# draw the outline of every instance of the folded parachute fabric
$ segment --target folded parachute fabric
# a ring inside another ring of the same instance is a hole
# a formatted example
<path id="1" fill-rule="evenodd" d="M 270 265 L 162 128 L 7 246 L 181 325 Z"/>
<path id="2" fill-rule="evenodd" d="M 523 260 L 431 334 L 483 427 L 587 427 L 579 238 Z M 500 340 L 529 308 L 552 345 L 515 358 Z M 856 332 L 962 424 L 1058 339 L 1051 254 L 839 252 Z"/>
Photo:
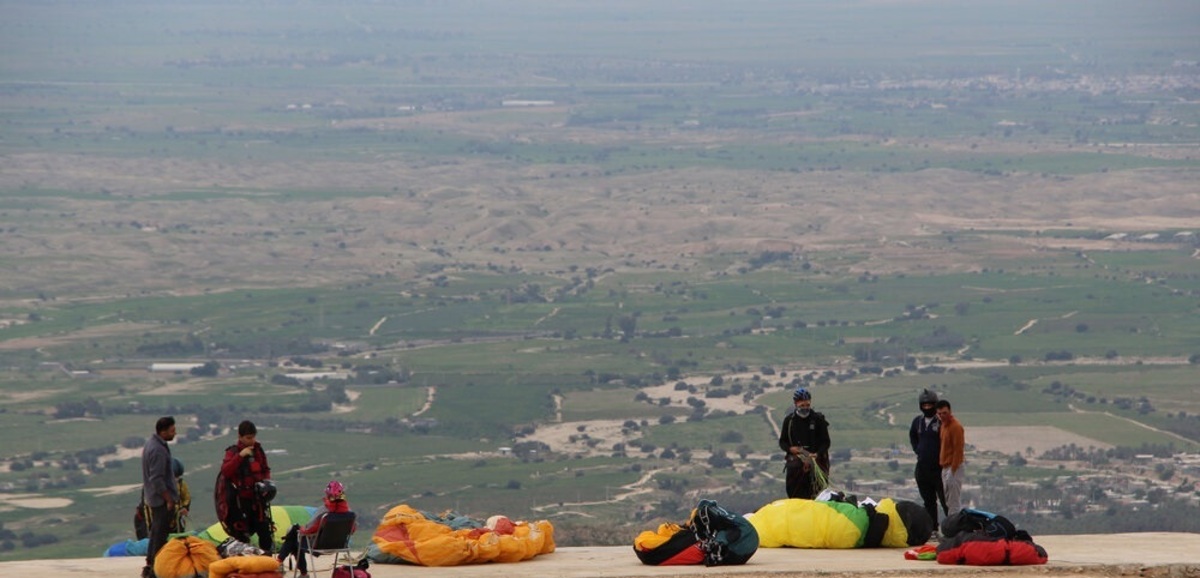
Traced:
<path id="1" fill-rule="evenodd" d="M 398 505 L 386 513 L 372 537 L 372 543 L 367 550 L 367 558 L 378 563 L 404 563 L 425 566 L 450 566 L 494 562 L 506 563 L 523 561 L 555 550 L 552 524 L 544 520 L 533 522 L 514 522 L 503 516 L 494 516 L 486 522 L 471 520 L 455 514 L 439 516 L 428 515 L 406 505 Z"/>
<path id="2" fill-rule="evenodd" d="M 655 531 L 648 530 L 642 532 L 635 538 L 634 545 L 635 553 L 642 563 L 648 565 L 696 565 L 704 563 L 704 553 L 699 547 L 697 538 L 691 529 L 674 523 L 660 524 Z"/>
<path id="3" fill-rule="evenodd" d="M 229 578 L 236 574 L 244 575 L 265 573 L 279 575 L 280 562 L 272 556 L 262 556 L 250 555 L 248 556 L 234 556 L 213 562 L 209 567 L 209 578 Z"/>
<path id="4" fill-rule="evenodd" d="M 759 543 L 757 531 L 745 517 L 727 511 L 712 500 L 701 500 L 684 525 L 669 523 L 660 525 L 655 531 L 644 531 L 635 538 L 634 549 L 637 556 L 645 565 L 684 565 L 703 564 L 708 566 L 745 564 L 757 550 Z"/>
<path id="5" fill-rule="evenodd" d="M 933 530 L 933 523 L 923 508 L 913 502 L 893 500 L 887 497 L 874 505 L 867 503 L 862 506 L 840 501 L 818 501 L 802 499 L 781 499 L 764 506 L 748 518 L 759 534 L 761 547 L 787 547 L 817 549 L 843 549 L 869 547 L 903 548 L 926 543 Z"/>
<path id="6" fill-rule="evenodd" d="M 297 524 L 303 526 L 307 524 L 317 508 L 306 506 L 286 506 L 272 505 L 270 508 L 272 521 L 278 530 L 274 534 L 274 549 L 278 550 L 281 546 L 283 538 L 291 526 Z M 197 537 L 218 545 L 223 543 L 229 536 L 219 522 L 195 534 Z"/>
<path id="7" fill-rule="evenodd" d="M 307 506 L 271 506 L 272 520 L 280 531 L 274 532 L 275 546 L 277 550 L 280 546 L 287 529 L 296 524 L 303 526 L 310 520 L 316 508 Z M 145 556 L 148 549 L 148 537 L 140 540 L 125 540 L 112 545 L 102 554 L 106 557 L 135 556 Z M 194 536 L 219 546 L 229 538 L 221 525 L 216 523 L 201 531 L 184 533 L 170 534 L 172 539 L 179 537 Z"/>
<path id="8" fill-rule="evenodd" d="M 155 557 L 154 564 L 154 572 L 157 578 L 195 578 L 208 576 L 210 565 L 220 559 L 215 547 L 211 543 L 193 536 L 187 536 L 170 540 L 165 544 Z"/>
<path id="9" fill-rule="evenodd" d="M 927 544 L 927 545 L 918 546 L 905 551 L 903 556 L 907 560 L 936 561 L 937 557 L 937 551 L 936 546 Z"/>
<path id="10" fill-rule="evenodd" d="M 105 557 L 145 556 L 148 550 L 149 538 L 143 538 L 139 540 L 129 539 L 114 544 L 107 549 L 103 555 Z M 169 534 L 168 538 L 171 539 L 195 535 L 197 533 L 189 532 L 177 533 Z"/>
<path id="11" fill-rule="evenodd" d="M 998 566 L 1040 565 L 1048 562 L 1048 556 L 1046 550 L 1030 540 L 999 538 L 990 535 L 985 531 L 962 532 L 947 541 L 937 544 L 937 561 L 941 565 Z"/>
<path id="12" fill-rule="evenodd" d="M 110 557 L 139 556 L 145 556 L 148 550 L 148 539 L 138 540 L 128 539 L 124 541 L 113 544 L 104 552 L 103 557 Z"/>

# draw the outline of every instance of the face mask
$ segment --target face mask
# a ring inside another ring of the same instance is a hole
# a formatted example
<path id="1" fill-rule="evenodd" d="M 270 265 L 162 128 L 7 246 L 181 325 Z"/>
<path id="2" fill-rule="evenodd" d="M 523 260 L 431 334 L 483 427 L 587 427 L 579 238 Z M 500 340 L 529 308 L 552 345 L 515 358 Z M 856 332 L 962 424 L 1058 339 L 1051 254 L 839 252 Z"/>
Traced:
<path id="1" fill-rule="evenodd" d="M 799 417 L 804 418 L 808 417 L 811 413 L 811 408 L 797 408 L 796 413 Z"/>
<path id="2" fill-rule="evenodd" d="M 925 418 L 931 418 L 935 416 L 936 412 L 936 408 L 922 408 L 921 410 Z"/>

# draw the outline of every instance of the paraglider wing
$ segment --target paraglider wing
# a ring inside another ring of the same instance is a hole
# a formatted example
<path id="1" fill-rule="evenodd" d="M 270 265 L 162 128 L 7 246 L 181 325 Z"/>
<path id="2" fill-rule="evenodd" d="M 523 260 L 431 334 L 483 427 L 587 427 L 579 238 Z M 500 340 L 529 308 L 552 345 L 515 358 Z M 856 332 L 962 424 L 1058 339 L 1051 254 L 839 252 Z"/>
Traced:
<path id="1" fill-rule="evenodd" d="M 756 529 L 745 517 L 728 511 L 712 500 L 701 499 L 688 520 L 683 526 L 672 523 L 662 524 L 654 531 L 644 531 L 637 536 L 634 543 L 635 554 L 645 565 L 679 565 L 702 564 L 709 566 L 745 564 L 757 551 L 759 540 Z"/>
<path id="2" fill-rule="evenodd" d="M 281 546 L 283 537 L 287 529 L 296 524 L 303 526 L 308 523 L 316 511 L 315 507 L 301 506 L 279 506 L 271 505 L 271 518 L 276 522 L 278 530 L 273 535 L 276 550 Z M 216 523 L 195 535 L 200 538 L 218 545 L 225 541 L 229 535 L 222 523 Z"/>
<path id="3" fill-rule="evenodd" d="M 634 545 L 635 554 L 644 565 L 695 565 L 704 563 L 704 553 L 699 547 L 697 538 L 691 530 L 672 523 L 660 524 L 656 531 L 645 530 L 635 538 Z"/>
<path id="4" fill-rule="evenodd" d="M 855 505 L 842 502 L 817 501 L 793 498 L 777 500 L 761 508 L 750 518 L 750 522 L 757 531 L 761 547 L 785 547 L 824 549 L 844 549 L 861 547 L 869 524 L 868 513 Z"/>
<path id="5" fill-rule="evenodd" d="M 749 519 L 759 534 L 761 547 L 783 547 L 832 549 L 872 547 L 900 548 L 924 544 L 933 532 L 933 523 L 922 506 L 910 501 L 884 498 L 877 504 L 864 500 L 861 505 L 843 501 L 791 499 L 778 500 L 762 507 Z"/>
<path id="6" fill-rule="evenodd" d="M 387 512 L 372 536 L 372 543 L 367 549 L 367 559 L 381 563 L 404 563 L 425 566 L 450 566 L 494 562 L 516 562 L 554 551 L 553 529 L 549 522 L 542 520 L 531 523 L 496 519 L 502 523 L 492 526 L 451 513 L 440 516 L 431 515 L 402 504 Z"/>
<path id="7" fill-rule="evenodd" d="M 274 532 L 274 542 L 277 549 L 281 546 L 283 537 L 287 529 L 296 524 L 303 526 L 309 522 L 316 511 L 316 507 L 302 506 L 271 506 L 271 513 L 273 518 L 279 526 L 279 531 Z M 104 557 L 129 556 L 145 556 L 148 549 L 148 537 L 140 540 L 126 540 L 113 544 L 104 553 Z M 189 536 L 193 536 L 218 546 L 229 537 L 222 524 L 216 523 L 201 531 L 169 535 L 171 539 Z"/>

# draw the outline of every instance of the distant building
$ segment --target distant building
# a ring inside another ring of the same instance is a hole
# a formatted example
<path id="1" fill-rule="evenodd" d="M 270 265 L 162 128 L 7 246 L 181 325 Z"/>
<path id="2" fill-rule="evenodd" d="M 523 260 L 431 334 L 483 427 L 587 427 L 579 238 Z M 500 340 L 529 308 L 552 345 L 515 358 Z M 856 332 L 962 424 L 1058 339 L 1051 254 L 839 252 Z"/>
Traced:
<path id="1" fill-rule="evenodd" d="M 189 372 L 193 369 L 203 367 L 206 363 L 152 363 L 147 369 L 151 372 Z"/>
<path id="2" fill-rule="evenodd" d="M 501 104 L 504 107 L 537 107 L 554 106 L 556 101 L 548 100 L 503 100 Z"/>
<path id="3" fill-rule="evenodd" d="M 344 372 L 307 372 L 303 373 L 290 373 L 284 374 L 288 377 L 302 382 L 311 381 L 319 379 L 327 379 L 344 380 L 349 378 L 349 374 Z"/>

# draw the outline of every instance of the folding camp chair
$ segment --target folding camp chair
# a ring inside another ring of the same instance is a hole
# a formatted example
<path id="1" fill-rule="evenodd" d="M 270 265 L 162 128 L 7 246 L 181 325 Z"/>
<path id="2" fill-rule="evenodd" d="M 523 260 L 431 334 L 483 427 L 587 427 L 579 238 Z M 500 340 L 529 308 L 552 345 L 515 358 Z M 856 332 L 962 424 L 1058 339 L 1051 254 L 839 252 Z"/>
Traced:
<path id="1" fill-rule="evenodd" d="M 332 570 L 338 567 L 338 560 L 344 556 L 343 565 L 352 564 L 353 560 L 350 546 L 351 538 L 354 532 L 356 516 L 354 512 L 340 512 L 324 514 L 315 535 L 300 535 L 300 551 L 298 555 L 308 556 L 308 574 L 317 574 L 316 565 L 316 555 L 333 554 L 333 564 L 329 570 L 332 575 Z"/>

